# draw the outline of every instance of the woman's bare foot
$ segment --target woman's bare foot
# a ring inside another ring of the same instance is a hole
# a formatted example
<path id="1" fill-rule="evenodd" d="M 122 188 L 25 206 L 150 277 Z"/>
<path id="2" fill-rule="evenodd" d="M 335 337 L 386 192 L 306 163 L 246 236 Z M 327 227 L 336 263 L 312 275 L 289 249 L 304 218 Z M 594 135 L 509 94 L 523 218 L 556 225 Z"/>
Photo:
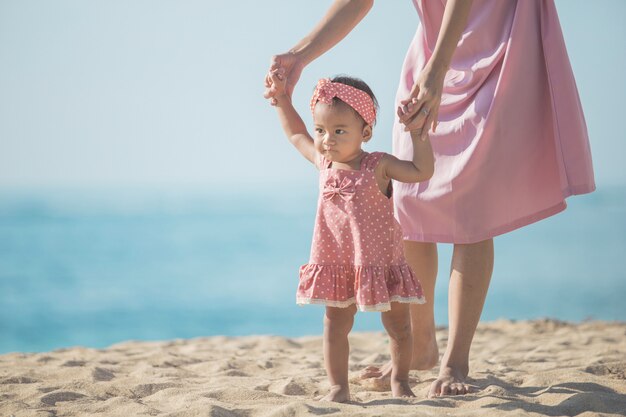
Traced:
<path id="1" fill-rule="evenodd" d="M 392 370 L 392 365 L 391 361 L 390 361 L 381 366 L 370 365 L 363 369 L 360 373 L 360 379 L 379 378 L 383 378 L 385 377 L 389 378 Z"/>
<path id="2" fill-rule="evenodd" d="M 416 397 L 410 388 L 408 380 L 391 380 L 391 389 L 393 397 Z"/>
<path id="3" fill-rule="evenodd" d="M 414 345 L 412 361 L 410 370 L 427 370 L 431 369 L 437 365 L 439 358 L 439 353 L 433 328 L 432 336 L 426 340 L 422 339 L 420 344 L 416 345 L 417 342 L 414 339 Z M 361 379 L 375 378 L 382 380 L 389 380 L 392 369 L 392 364 L 390 360 L 389 362 L 380 367 L 372 365 L 368 366 L 361 371 L 360 376 Z"/>
<path id="4" fill-rule="evenodd" d="M 328 394 L 322 398 L 321 397 L 321 401 L 329 401 L 343 403 L 349 401 L 350 398 L 349 387 L 348 385 L 335 385 L 330 387 L 331 388 Z"/>
<path id="5" fill-rule="evenodd" d="M 440 370 L 439 375 L 435 381 L 431 385 L 429 390 L 428 397 L 431 398 L 448 395 L 463 395 L 471 392 L 471 387 L 465 383 L 467 375 L 467 370 L 462 370 L 458 368 L 448 367 L 442 367 Z"/>

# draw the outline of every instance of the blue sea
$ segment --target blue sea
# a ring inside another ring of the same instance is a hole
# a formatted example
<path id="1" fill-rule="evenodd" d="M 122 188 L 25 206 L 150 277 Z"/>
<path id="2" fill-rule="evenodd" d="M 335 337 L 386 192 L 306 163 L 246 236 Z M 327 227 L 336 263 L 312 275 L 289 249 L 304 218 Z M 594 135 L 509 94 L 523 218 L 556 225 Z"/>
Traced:
<path id="1" fill-rule="evenodd" d="M 0 190 L 0 353 L 15 351 L 44 351 L 76 345 L 100 348 L 125 340 L 158 340 L 219 335 L 273 334 L 291 336 L 322 333 L 322 306 L 297 307 L 294 301 L 299 266 L 307 261 L 315 211 L 315 186 L 271 191 L 265 190 L 236 194 L 220 189 L 153 190 L 143 189 L 107 190 Z M 592 194 L 569 198 L 566 212 L 495 239 L 495 269 L 482 320 L 552 318 L 571 321 L 594 319 L 626 321 L 626 187 L 601 187 Z M 440 265 L 435 300 L 436 321 L 443 326 L 447 323 L 447 286 L 451 245 L 440 245 Z M 382 330 L 379 313 L 358 313 L 355 330 Z"/>

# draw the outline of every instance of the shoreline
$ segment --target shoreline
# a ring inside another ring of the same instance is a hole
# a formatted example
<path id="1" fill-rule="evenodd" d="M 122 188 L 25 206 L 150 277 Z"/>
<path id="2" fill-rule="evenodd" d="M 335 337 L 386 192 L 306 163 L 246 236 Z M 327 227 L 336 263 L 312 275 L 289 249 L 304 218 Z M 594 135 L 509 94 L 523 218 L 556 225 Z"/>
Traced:
<path id="1" fill-rule="evenodd" d="M 127 341 L 101 349 L 74 347 L 39 353 L 9 353 L 0 355 L 0 416 L 46 415 L 69 416 L 91 415 L 220 416 L 249 417 L 261 416 L 346 415 L 363 416 L 432 414 L 497 416 L 512 410 L 517 415 L 622 415 L 626 409 L 626 322 L 590 321 L 572 323 L 549 319 L 528 321 L 499 320 L 479 324 L 470 355 L 470 383 L 477 390 L 463 397 L 425 398 L 428 387 L 436 376 L 437 367 L 428 371 L 411 371 L 411 385 L 417 397 L 412 399 L 393 399 L 388 391 L 378 391 L 374 383 L 357 379 L 359 371 L 367 365 L 384 363 L 389 359 L 387 336 L 381 332 L 355 332 L 351 334 L 350 370 L 352 401 L 344 405 L 316 400 L 326 393 L 328 385 L 323 365 L 321 335 L 290 338 L 275 336 L 216 336 L 155 342 Z M 447 339 L 447 328 L 437 327 L 437 338 L 442 353 Z"/>

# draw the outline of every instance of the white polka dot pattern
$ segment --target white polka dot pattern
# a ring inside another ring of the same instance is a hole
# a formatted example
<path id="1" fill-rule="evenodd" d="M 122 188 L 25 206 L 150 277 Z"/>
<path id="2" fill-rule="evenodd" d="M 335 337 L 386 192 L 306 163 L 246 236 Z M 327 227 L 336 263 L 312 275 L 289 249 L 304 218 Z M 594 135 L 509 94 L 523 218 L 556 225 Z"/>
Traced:
<path id="1" fill-rule="evenodd" d="M 367 124 L 372 125 L 376 118 L 376 112 L 373 100 L 367 93 L 359 89 L 342 83 L 334 82 L 327 78 L 319 80 L 310 103 L 311 112 L 314 112 L 315 106 L 319 100 L 329 105 L 332 104 L 332 100 L 335 96 L 350 106 L 364 119 Z"/>
<path id="2" fill-rule="evenodd" d="M 297 299 L 297 304 L 325 304 L 331 306 L 346 307 L 354 303 L 362 311 L 386 311 L 390 309 L 389 303 L 395 301 L 401 302 L 424 303 L 421 285 L 406 262 L 403 252 L 401 228 L 393 214 L 393 200 L 380 193 L 373 171 L 384 153 L 373 153 L 363 156 L 360 170 L 330 169 L 330 162 L 320 155 L 320 193 L 310 259 L 309 263 L 301 267 Z"/>

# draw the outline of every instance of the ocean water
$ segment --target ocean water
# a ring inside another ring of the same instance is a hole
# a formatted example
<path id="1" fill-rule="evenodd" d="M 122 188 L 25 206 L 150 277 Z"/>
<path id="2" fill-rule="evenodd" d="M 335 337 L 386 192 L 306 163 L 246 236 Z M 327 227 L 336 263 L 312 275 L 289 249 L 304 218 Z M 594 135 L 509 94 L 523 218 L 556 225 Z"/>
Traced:
<path id="1" fill-rule="evenodd" d="M 322 333 L 322 306 L 297 307 L 294 300 L 299 265 L 307 262 L 315 210 L 315 185 L 308 188 L 255 191 L 237 195 L 218 189 L 174 191 L 140 190 L 92 190 L 0 191 L 0 353 L 15 351 L 42 351 L 77 345 L 100 348 L 125 340 L 158 340 L 216 335 L 274 334 L 292 336 Z M 569 208 L 561 214 L 495 239 L 496 267 L 481 320 L 551 318 L 573 321 L 589 319 L 626 320 L 626 270 L 623 266 L 626 253 L 626 187 L 600 187 L 594 194 L 568 198 Z M 452 245 L 440 245 L 440 268 L 435 298 L 436 323 L 447 324 L 447 282 Z M 382 330 L 379 313 L 358 313 L 354 330 Z"/>

